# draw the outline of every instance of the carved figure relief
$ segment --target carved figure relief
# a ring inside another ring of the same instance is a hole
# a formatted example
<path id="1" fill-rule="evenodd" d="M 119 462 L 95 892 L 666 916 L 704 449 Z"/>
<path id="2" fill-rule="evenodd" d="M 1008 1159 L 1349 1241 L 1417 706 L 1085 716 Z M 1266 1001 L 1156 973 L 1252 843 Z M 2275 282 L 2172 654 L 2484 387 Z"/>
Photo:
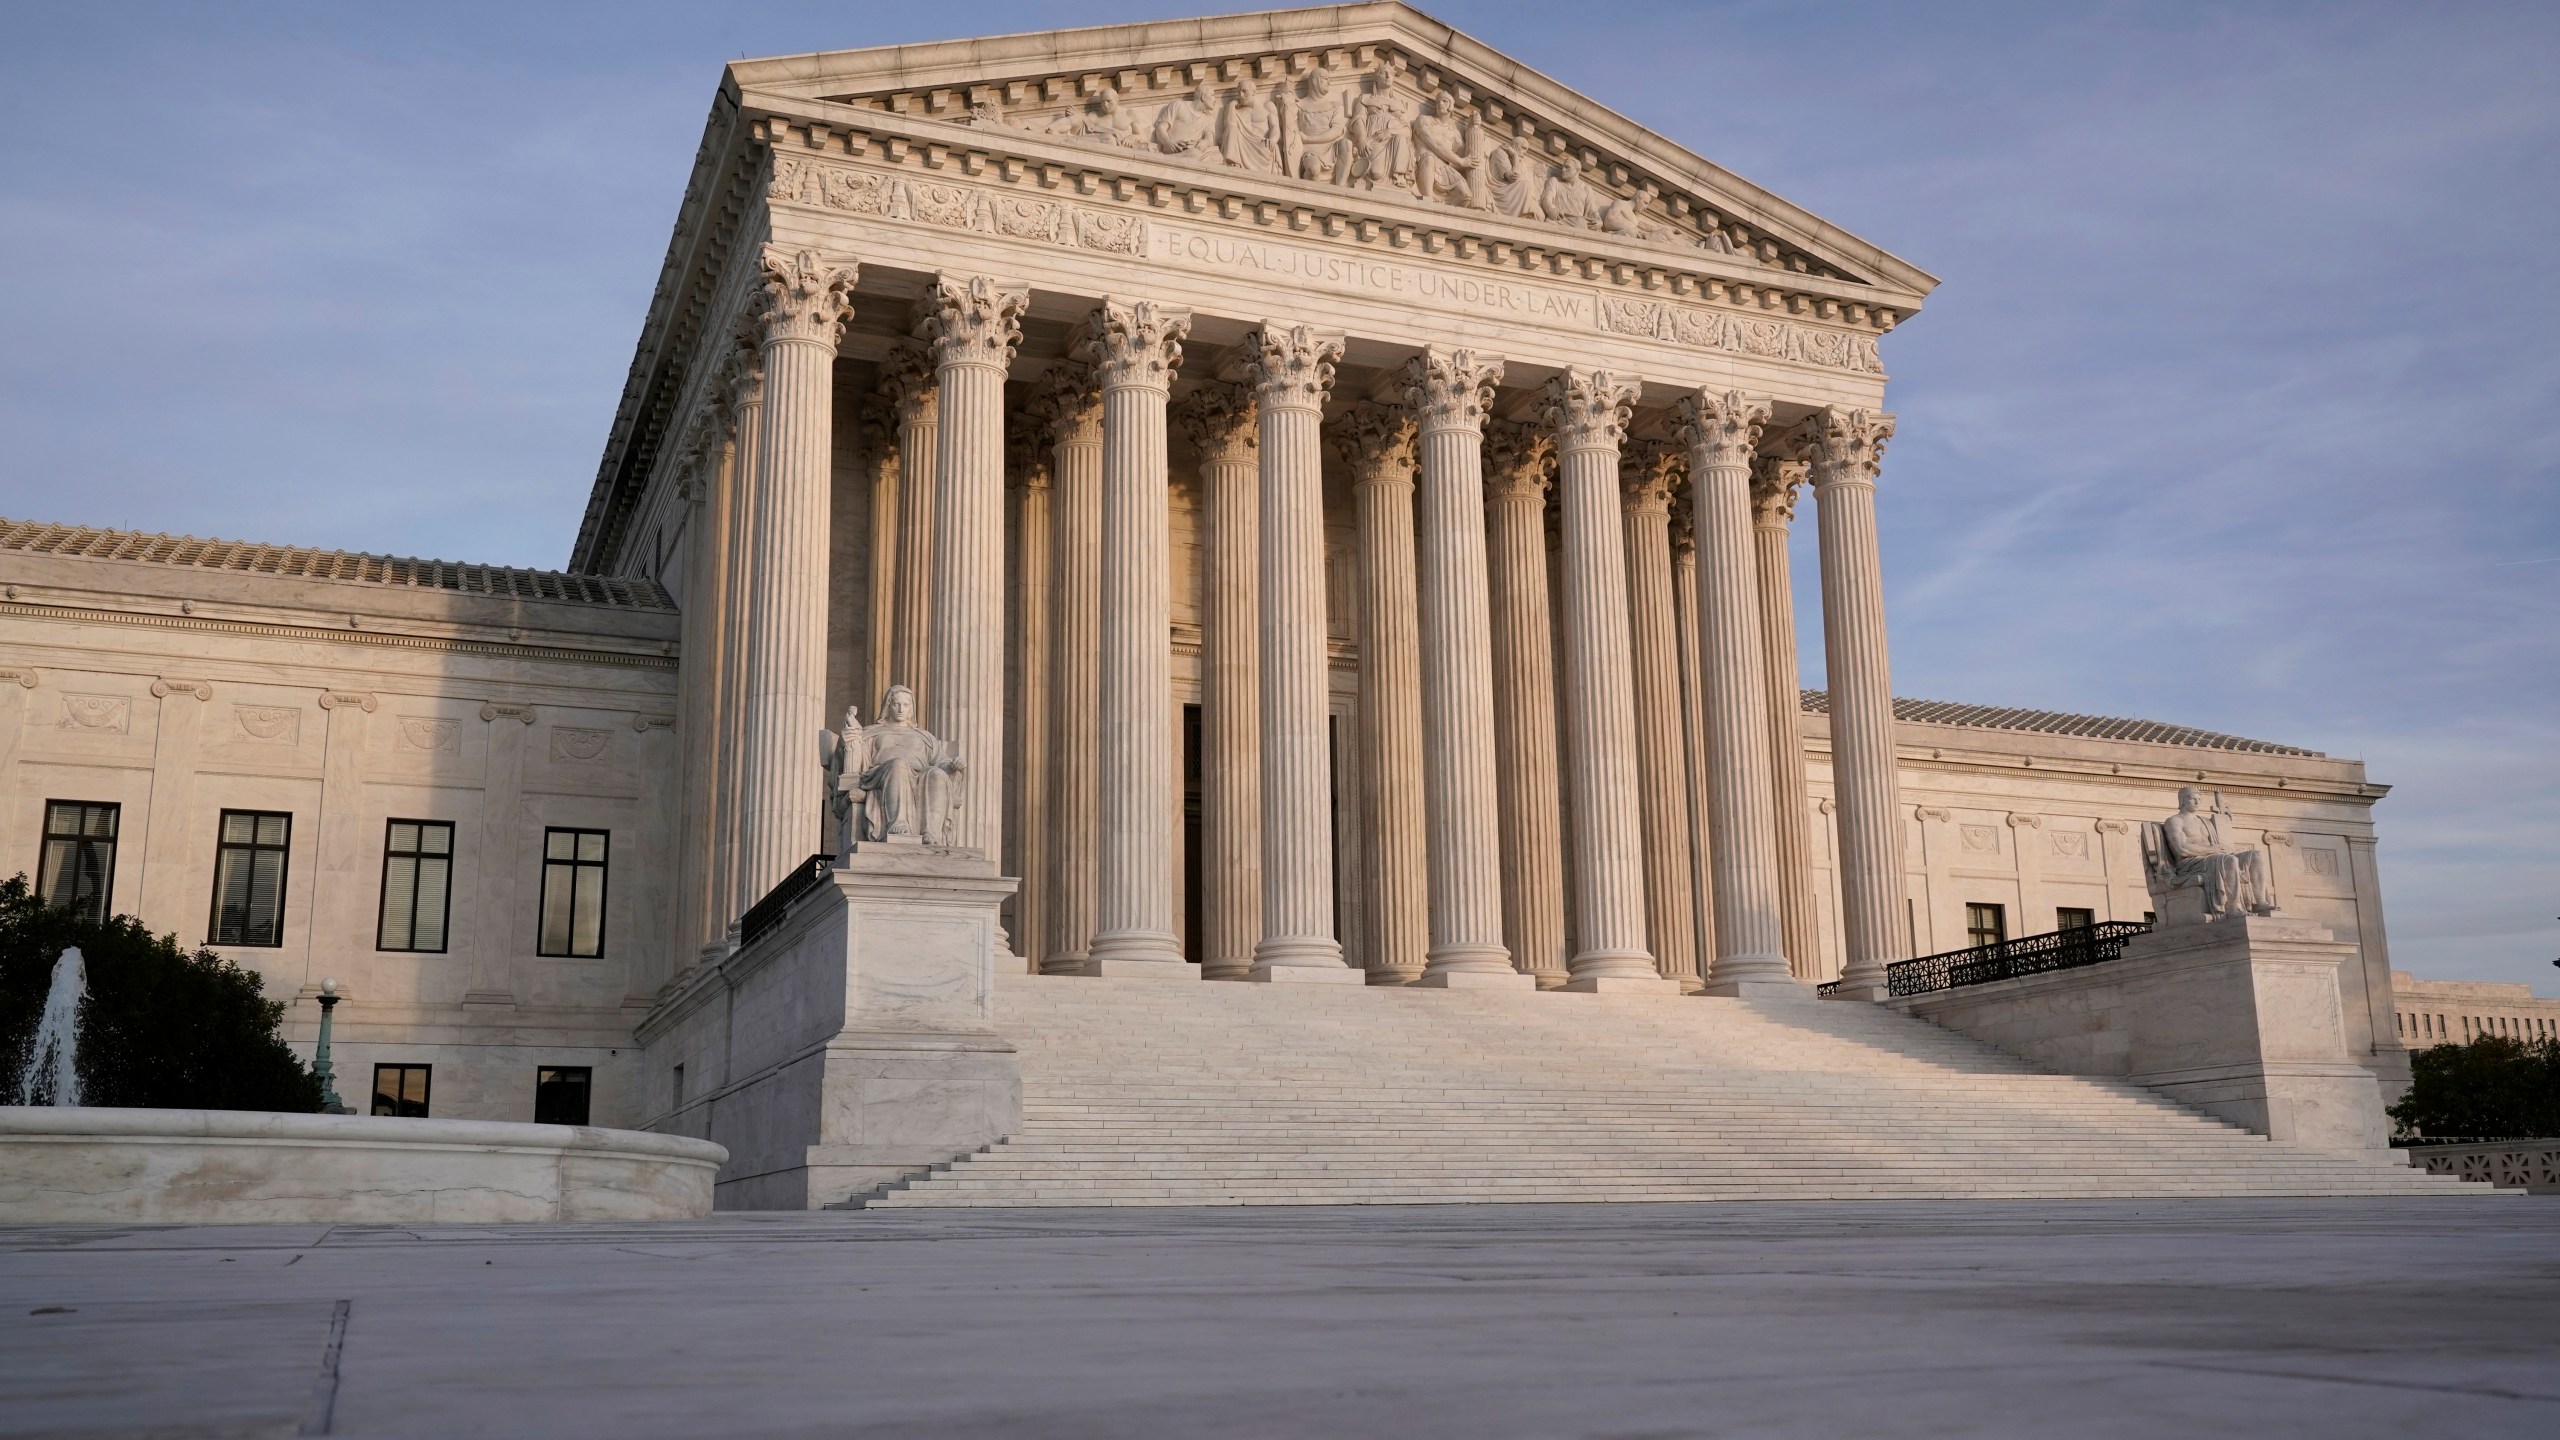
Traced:
<path id="1" fill-rule="evenodd" d="M 610 760 L 613 737 L 611 730 L 556 726 L 552 730 L 551 754 L 554 760 L 577 764 L 600 764 Z"/>
<path id="2" fill-rule="evenodd" d="M 291 745 L 297 743 L 301 710 L 297 707 L 271 707 L 235 705 L 234 710 L 237 725 L 242 735 L 253 741 Z"/>
<path id="3" fill-rule="evenodd" d="M 1076 248 L 1137 256 L 1145 252 L 1147 231 L 1145 217 L 1060 201 L 1022 197 L 984 187 L 922 180 L 820 163 L 807 157 L 775 156 L 774 197 L 824 208 Z M 816 175 L 816 183 L 803 183 L 803 172 Z"/>
<path id="4" fill-rule="evenodd" d="M 402 750 L 458 752 L 459 726 L 456 720 L 427 717 L 401 717 L 399 721 L 397 747 Z"/>
<path id="5" fill-rule="evenodd" d="M 1599 300 L 1599 324 L 1604 331 L 1716 351 L 1789 361 L 1862 374 L 1884 374 L 1875 337 L 1802 326 L 1785 321 L 1733 314 L 1662 300 L 1604 297 Z"/>
<path id="6" fill-rule="evenodd" d="M 58 728 L 82 732 L 122 734 L 129 732 L 130 702 L 127 697 L 102 695 L 67 693 L 62 696 L 63 714 Z"/>

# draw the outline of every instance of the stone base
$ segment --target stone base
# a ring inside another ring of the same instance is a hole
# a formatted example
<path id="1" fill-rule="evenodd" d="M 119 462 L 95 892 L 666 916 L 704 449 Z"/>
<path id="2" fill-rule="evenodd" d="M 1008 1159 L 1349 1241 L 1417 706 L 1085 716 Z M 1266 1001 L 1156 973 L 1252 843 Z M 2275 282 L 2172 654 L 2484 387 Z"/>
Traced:
<path id="1" fill-rule="evenodd" d="M 1251 981 L 1265 983 L 1298 984 L 1364 985 L 1369 981 L 1364 972 L 1343 966 L 1305 966 L 1257 964 L 1250 975 Z"/>
<path id="2" fill-rule="evenodd" d="M 1426 974 L 1416 983 L 1418 988 L 1497 990 L 1533 990 L 1537 988 L 1533 977 L 1514 971 L 1491 971 L 1452 970 Z"/>
<path id="3" fill-rule="evenodd" d="M 1201 979 L 1199 967 L 1184 961 L 1148 961 L 1100 958 L 1088 958 L 1071 973 L 1089 977 L 1187 981 Z"/>
<path id="4" fill-rule="evenodd" d="M 1889 988 L 1882 984 L 1851 986 L 1842 982 L 1826 995 L 1816 992 L 1819 998 L 1838 1001 L 1855 1001 L 1869 1003 L 1880 1003 L 1890 998 Z"/>
<path id="5" fill-rule="evenodd" d="M 1561 988 L 1567 992 L 1599 994 L 1678 994 L 1679 982 L 1664 977 L 1622 976 L 1581 976 L 1571 979 Z"/>
<path id="6" fill-rule="evenodd" d="M 1748 977 L 1728 980 L 1709 980 L 1700 994 L 1711 997 L 1788 1002 L 1793 1001 L 1810 1001 L 1819 998 L 1813 988 L 1789 978 Z"/>

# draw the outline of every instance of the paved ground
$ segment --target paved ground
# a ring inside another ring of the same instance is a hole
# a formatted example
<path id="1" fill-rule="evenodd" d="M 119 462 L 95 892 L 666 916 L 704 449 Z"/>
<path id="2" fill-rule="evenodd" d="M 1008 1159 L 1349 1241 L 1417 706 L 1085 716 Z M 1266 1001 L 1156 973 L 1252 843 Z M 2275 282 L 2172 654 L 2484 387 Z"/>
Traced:
<path id="1" fill-rule="evenodd" d="M 2431 1200 L 1386 1208 L 1304 1210 L 936 1212 L 756 1217 L 644 1226 L 0 1230 L 0 1434 L 719 1437 L 1120 1437 L 1668 1440 L 1688 1436 L 2549 1436 L 2560 1433 L 2560 1202 L 2466 1197 Z"/>

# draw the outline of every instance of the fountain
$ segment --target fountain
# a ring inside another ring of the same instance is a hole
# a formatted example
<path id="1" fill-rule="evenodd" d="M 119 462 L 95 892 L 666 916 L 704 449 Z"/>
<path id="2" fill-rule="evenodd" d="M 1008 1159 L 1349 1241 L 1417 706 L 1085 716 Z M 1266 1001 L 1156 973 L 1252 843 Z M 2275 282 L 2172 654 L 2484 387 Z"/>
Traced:
<path id="1" fill-rule="evenodd" d="M 77 1065 L 77 1033 L 80 1008 L 86 996 L 85 962 L 81 950 L 73 946 L 62 951 L 52 972 L 49 990 L 40 1022 L 27 1048 L 15 1099 L 16 1105 L 33 1106 L 41 1103 L 58 1107 L 77 1107 L 83 1103 Z M 44 1085 L 49 1070 L 51 1083 Z"/>

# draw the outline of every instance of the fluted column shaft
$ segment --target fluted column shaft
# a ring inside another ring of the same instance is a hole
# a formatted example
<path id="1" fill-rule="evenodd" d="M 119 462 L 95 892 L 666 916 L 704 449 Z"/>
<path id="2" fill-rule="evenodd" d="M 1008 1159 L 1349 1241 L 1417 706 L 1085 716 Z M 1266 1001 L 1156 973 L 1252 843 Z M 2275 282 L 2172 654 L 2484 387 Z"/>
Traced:
<path id="1" fill-rule="evenodd" d="M 760 896 L 811 854 L 821 841 L 823 796 L 819 741 L 824 718 L 833 369 L 836 343 L 849 312 L 854 266 L 768 246 L 763 258 L 764 280 L 757 320 L 765 377 L 748 568 L 753 577 L 746 682 L 742 892 Z"/>
<path id="2" fill-rule="evenodd" d="M 703 944 L 713 936 L 716 914 L 726 895 L 717 890 L 714 854 L 719 799 L 718 774 L 722 624 L 720 611 L 733 487 L 728 470 L 727 408 L 724 397 L 713 395 L 710 414 L 698 422 L 683 463 L 691 473 L 683 484 L 688 508 L 681 620 L 680 707 L 682 786 L 677 851 L 676 920 L 669 962 L 679 972 L 694 963 Z"/>
<path id="3" fill-rule="evenodd" d="M 1619 452 L 1637 388 L 1631 377 L 1572 368 L 1552 381 L 1548 413 L 1557 437 L 1562 524 L 1562 634 L 1567 776 L 1572 803 L 1577 945 L 1567 989 L 1665 989 L 1646 942 L 1644 881 L 1625 558 L 1619 510 Z"/>
<path id="4" fill-rule="evenodd" d="M 1247 979 L 1262 926 L 1258 419 L 1249 387 L 1212 381 L 1195 392 L 1182 415 L 1200 462 L 1203 503 L 1201 684 L 1202 702 L 1202 894 L 1192 898 L 1202 909 L 1202 978 L 1217 980 Z"/>
<path id="5" fill-rule="evenodd" d="M 970 778 L 952 827 L 952 844 L 975 849 L 1002 866 L 1006 745 L 1005 666 L 1004 380 L 1018 341 L 1027 288 L 982 278 L 942 275 L 928 292 L 925 331 L 935 364 L 939 407 L 936 461 L 931 657 L 926 727 L 957 749 Z"/>
<path id="6" fill-rule="evenodd" d="M 1885 992 L 1885 965 L 1905 955 L 1903 845 L 1879 550 L 1874 509 L 1875 479 L 1895 421 L 1889 414 L 1838 408 L 1815 412 L 1799 433 L 1816 492 L 1842 904 L 1845 963 L 1836 998 L 1881 1000 Z"/>
<path id="7" fill-rule="evenodd" d="M 1672 520 L 1672 593 L 1679 641 L 1683 736 L 1689 800 L 1690 873 L 1697 914 L 1695 930 L 1702 966 L 1713 956 L 1714 899 L 1709 821 L 1710 794 L 1699 621 L 1697 612 L 1698 566 L 1689 506 L 1675 498 Z"/>
<path id="8" fill-rule="evenodd" d="M 938 509 L 939 394 L 932 360 L 921 345 L 906 340 L 893 347 L 883 367 L 883 392 L 896 408 L 899 460 L 897 559 L 893 577 L 896 595 L 891 650 L 891 683 L 908 685 L 922 706 L 931 705 L 935 521 Z"/>
<path id="9" fill-rule="evenodd" d="M 742 345 L 728 387 L 733 407 L 733 442 L 729 462 L 731 497 L 725 540 L 720 619 L 722 631 L 715 734 L 717 774 L 713 815 L 713 912 L 707 919 L 706 955 L 732 944 L 740 917 L 761 893 L 746 895 L 743 815 L 747 737 L 747 653 L 754 622 L 754 527 L 763 440 L 764 374 L 761 349 Z"/>
<path id="10" fill-rule="evenodd" d="M 1682 427 L 1690 450 L 1694 531 L 1698 547 L 1702 677 L 1711 776 L 1710 835 L 1716 897 L 1716 951 L 1709 977 L 1712 993 L 1736 993 L 1773 981 L 1789 981 L 1779 914 L 1765 687 L 1749 500 L 1750 462 L 1770 411 L 1768 402 L 1736 392 L 1700 392 L 1682 405 Z"/>
<path id="11" fill-rule="evenodd" d="M 897 680 L 894 651 L 898 594 L 897 576 L 900 478 L 899 427 L 895 405 L 878 393 L 865 400 L 866 463 L 871 475 L 869 561 L 870 592 L 867 598 L 867 668 L 862 674 L 854 700 L 866 706 L 876 704 Z"/>
<path id="12" fill-rule="evenodd" d="M 1651 441 L 1622 456 L 1622 514 L 1630 599 L 1630 637 L 1639 775 L 1648 938 L 1660 973 L 1690 993 L 1701 987 L 1691 860 L 1689 798 L 1681 710 L 1678 632 L 1673 598 L 1669 531 L 1671 494 L 1679 460 L 1669 447 Z"/>
<path id="13" fill-rule="evenodd" d="M 1499 785 L 1496 764 L 1488 558 L 1483 516 L 1483 425 L 1502 363 L 1470 352 L 1432 347 L 1410 363 L 1405 395 L 1419 428 L 1419 568 L 1423 723 L 1434 742 L 1426 749 L 1423 779 L 1428 824 L 1429 942 L 1423 983 L 1440 986 L 1531 985 L 1515 971 L 1503 938 Z"/>
<path id="14" fill-rule="evenodd" d="M 1023 880 L 1012 929 L 1017 948 L 1036 974 L 1045 956 L 1051 932 L 1048 916 L 1054 846 L 1051 781 L 1053 550 L 1051 459 L 1044 442 L 1023 458 L 1017 525 L 1016 717 L 1019 743 L 1014 794 L 1016 853 L 1010 858 Z M 1008 443 L 1009 455 L 1021 449 Z"/>
<path id="15" fill-rule="evenodd" d="M 1559 988 L 1566 981 L 1564 885 L 1553 650 L 1545 514 L 1555 450 L 1550 438 L 1516 422 L 1496 422 L 1488 430 L 1488 552 L 1497 751 L 1504 780 L 1499 792 L 1505 939 L 1516 966 L 1542 988 Z"/>
<path id="16" fill-rule="evenodd" d="M 1071 364 L 1052 369 L 1040 408 L 1052 426 L 1055 497 L 1053 549 L 1056 596 L 1052 641 L 1053 833 L 1055 837 L 1048 907 L 1050 931 L 1044 970 L 1072 974 L 1081 968 L 1092 949 L 1099 881 L 1101 705 L 1100 675 L 1103 508 L 1103 427 L 1101 399 L 1089 368 Z"/>
<path id="17" fill-rule="evenodd" d="M 1764 456 L 1755 461 L 1753 481 L 1753 531 L 1773 787 L 1776 848 L 1783 938 L 1792 973 L 1800 980 L 1819 979 L 1821 966 L 1818 897 L 1811 864 L 1811 830 L 1801 720 L 1802 707 L 1788 537 L 1797 491 L 1807 467 L 1801 462 Z"/>
<path id="18" fill-rule="evenodd" d="M 1165 439 L 1168 394 L 1189 312 L 1148 302 L 1106 301 L 1091 332 L 1089 351 L 1099 374 L 1104 410 L 1099 894 L 1095 938 L 1084 969 L 1091 974 L 1158 974 L 1170 978 L 1196 978 L 1175 937 L 1173 771 L 1168 763 L 1175 741 L 1171 704 L 1168 476 Z"/>
<path id="19" fill-rule="evenodd" d="M 1414 513 L 1414 429 L 1411 416 L 1401 409 L 1362 401 L 1342 417 L 1333 439 L 1352 476 L 1361 559 L 1360 690 L 1361 801 L 1366 835 L 1364 858 L 1369 887 L 1367 972 L 1371 984 L 1413 984 L 1424 972 L 1430 936 Z"/>
<path id="20" fill-rule="evenodd" d="M 1342 350 L 1341 338 L 1300 326 L 1267 325 L 1244 340 L 1245 365 L 1255 389 L 1259 430 L 1261 631 L 1263 924 L 1252 974 L 1256 980 L 1358 983 L 1335 935 L 1320 413 Z"/>

